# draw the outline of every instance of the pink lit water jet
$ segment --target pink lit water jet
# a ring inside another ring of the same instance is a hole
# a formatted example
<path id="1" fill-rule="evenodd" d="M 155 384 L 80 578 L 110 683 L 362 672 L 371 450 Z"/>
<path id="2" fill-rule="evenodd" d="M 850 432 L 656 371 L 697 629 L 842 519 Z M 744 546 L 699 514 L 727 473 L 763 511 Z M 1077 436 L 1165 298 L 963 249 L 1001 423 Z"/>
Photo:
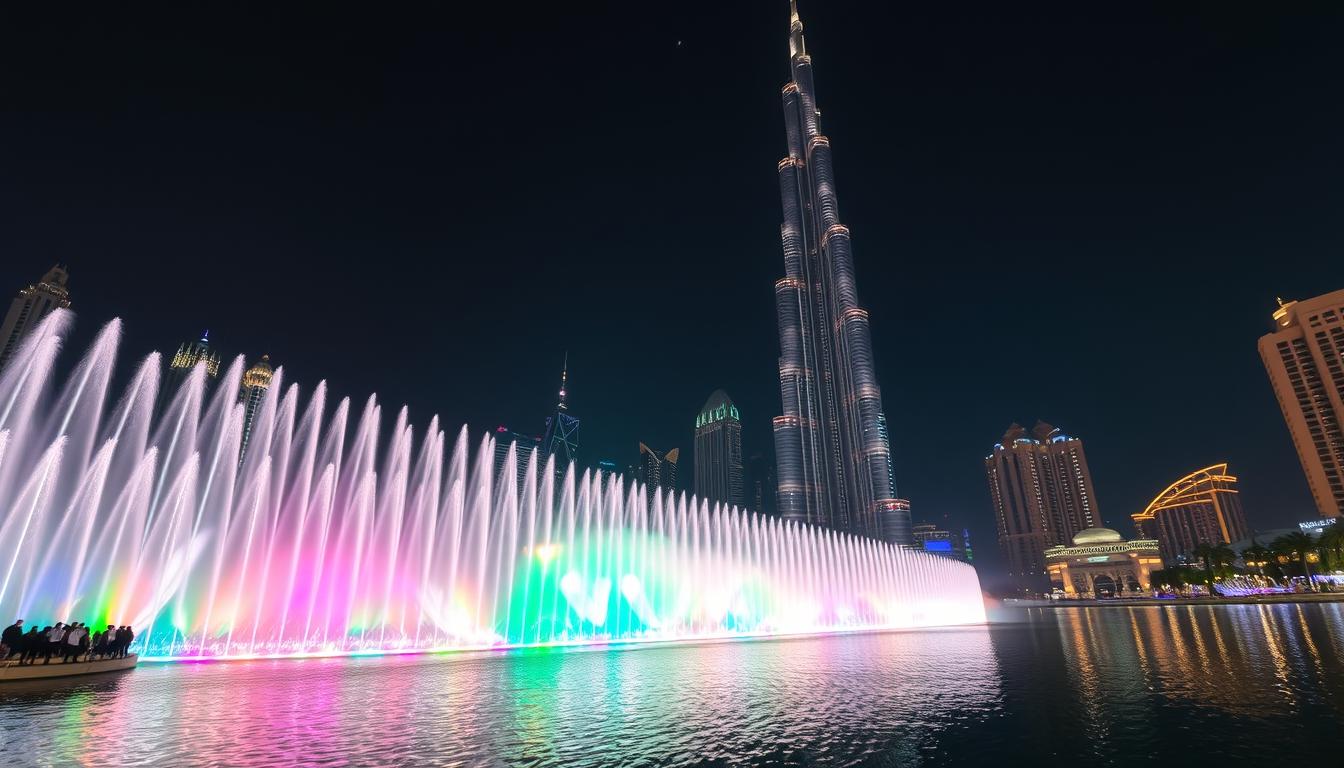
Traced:
<path id="1" fill-rule="evenodd" d="M 369 397 L 351 428 L 348 398 L 329 410 L 324 383 L 305 400 L 279 369 L 256 417 L 246 457 L 238 463 L 244 412 L 237 395 L 243 367 L 239 358 L 212 384 L 196 369 L 155 419 L 160 357 L 146 357 L 114 403 L 109 388 L 120 334 L 117 320 L 105 327 L 71 375 L 58 381 L 53 363 L 73 318 L 63 309 L 45 319 L 0 376 L 0 614 L 40 623 L 64 620 L 136 625 L 141 655 L 182 659 L 418 652 L 468 648 L 764 636 L 981 623 L 985 616 L 976 574 L 962 563 L 643 487 L 569 466 L 558 474 L 552 459 L 510 451 L 503 467 L 493 466 L 494 442 L 487 433 L 472 452 L 465 426 L 451 442 L 435 419 L 418 435 L 403 407 L 386 433 L 378 400 Z M 514 462 L 524 462 L 521 486 Z"/>

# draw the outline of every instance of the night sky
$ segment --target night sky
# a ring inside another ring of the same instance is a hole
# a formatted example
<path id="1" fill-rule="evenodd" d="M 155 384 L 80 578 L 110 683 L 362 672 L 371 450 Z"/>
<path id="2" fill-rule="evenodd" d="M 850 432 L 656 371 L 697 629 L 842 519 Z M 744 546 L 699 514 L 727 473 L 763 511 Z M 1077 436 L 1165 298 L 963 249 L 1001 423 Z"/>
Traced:
<path id="1" fill-rule="evenodd" d="M 770 419 L 779 412 L 773 283 L 783 273 L 776 163 L 785 150 L 778 88 L 788 79 L 786 2 L 473 4 L 471 9 L 172 7 L 0 11 L 0 255 L 0 288 L 10 294 L 60 260 L 69 265 L 80 349 L 111 316 L 126 320 L 125 355 L 171 349 L 206 328 L 224 354 L 270 355 L 307 389 L 324 377 L 337 393 L 410 406 L 413 420 L 541 432 L 568 349 L 572 412 L 582 419 L 580 458 L 633 463 L 638 441 L 690 452 L 695 413 L 714 388 L 725 388 L 743 412 L 745 454 L 771 453 Z M 1344 8 L 1211 3 L 1059 11 L 961 6 L 913 11 L 889 3 L 802 2 L 825 131 L 834 144 L 841 216 L 853 231 L 861 298 L 869 309 L 901 495 L 913 499 L 915 518 L 969 526 L 978 555 L 993 569 L 998 559 L 982 460 L 1011 421 L 1046 420 L 1084 439 L 1105 523 L 1131 532 L 1128 516 L 1180 474 L 1225 459 L 1240 477 L 1250 523 L 1263 530 L 1314 517 L 1314 508 L 1255 347 L 1278 297 L 1303 298 L 1344 287 L 1344 101 L 1339 96 Z"/>

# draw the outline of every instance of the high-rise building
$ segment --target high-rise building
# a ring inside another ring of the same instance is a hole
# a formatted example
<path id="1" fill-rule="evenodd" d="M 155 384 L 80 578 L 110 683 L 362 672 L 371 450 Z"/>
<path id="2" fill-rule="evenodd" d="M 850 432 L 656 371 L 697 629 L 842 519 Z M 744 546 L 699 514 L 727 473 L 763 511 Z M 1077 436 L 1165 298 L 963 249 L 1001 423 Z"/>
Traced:
<path id="1" fill-rule="evenodd" d="M 711 394 L 696 419 L 694 450 L 694 493 L 698 498 L 744 508 L 743 468 L 740 413 L 724 390 L 717 390 Z"/>
<path id="2" fill-rule="evenodd" d="M 765 515 L 776 515 L 777 485 L 776 471 L 773 462 L 773 456 L 758 452 L 750 455 L 746 462 L 745 474 L 747 493 L 747 502 L 751 510 Z"/>
<path id="3" fill-rule="evenodd" d="M 859 306 L 849 231 L 839 220 L 829 139 L 820 132 L 820 115 L 814 95 L 812 61 L 805 48 L 802 25 L 795 4 L 791 3 L 790 46 L 791 80 L 782 88 L 788 153 L 778 166 L 784 215 L 781 230 L 786 275 L 775 283 L 781 354 L 779 361 L 782 414 L 774 419 L 779 513 L 786 519 L 817 524 L 906 545 L 912 542 L 909 516 L 897 509 L 888 435 L 874 363 L 867 312 Z"/>
<path id="4" fill-rule="evenodd" d="M 622 472 L 620 466 L 616 461 L 609 459 L 601 459 L 597 462 L 596 471 L 597 475 L 602 479 L 603 486 L 607 493 L 617 490 L 619 492 L 623 492 L 623 488 L 618 489 L 613 483 L 622 478 Z"/>
<path id="5" fill-rule="evenodd" d="M 542 443 L 542 437 L 535 435 L 527 435 L 511 431 L 506 425 L 498 425 L 495 430 L 494 472 L 497 479 L 502 470 L 511 445 L 516 445 L 516 468 L 517 488 L 521 491 L 524 487 L 527 468 L 531 455 Z M 544 468 L 544 456 L 538 456 L 538 473 Z M 538 487 L 540 487 L 540 477 L 538 477 Z"/>
<path id="6" fill-rule="evenodd" d="M 931 554 L 969 562 L 971 558 L 971 553 L 966 539 L 960 534 L 944 529 L 933 523 L 919 523 L 912 526 L 912 533 L 915 547 Z"/>
<path id="7" fill-rule="evenodd" d="M 220 362 L 219 354 L 210 346 L 207 329 L 198 340 L 181 343 L 176 353 L 170 361 L 163 389 L 159 392 L 157 411 L 162 412 L 175 395 L 181 384 L 197 365 L 203 365 L 208 377 L 212 379 L 217 378 Z"/>
<path id="8" fill-rule="evenodd" d="M 59 308 L 68 308 L 71 304 L 67 287 L 68 273 L 63 265 L 58 264 L 50 269 L 39 282 L 21 289 L 12 302 L 0 329 L 0 368 L 18 348 L 20 341 L 26 333 L 37 325 L 39 321 L 53 310 Z"/>
<path id="9" fill-rule="evenodd" d="M 240 462 L 245 457 L 254 422 L 264 396 L 272 381 L 274 370 L 267 355 L 263 355 L 256 363 L 245 371 L 242 378 L 239 399 L 244 405 L 244 418 L 242 438 L 240 448 Z"/>
<path id="10" fill-rule="evenodd" d="M 1287 424 L 1319 513 L 1323 517 L 1335 518 L 1344 514 L 1344 418 L 1344 289 L 1310 299 L 1282 302 L 1273 315 L 1274 330 L 1259 340 L 1259 350 Z"/>
<path id="11" fill-rule="evenodd" d="M 1015 583 L 1022 590 L 1042 590 L 1046 584 L 1045 548 L 1069 543 L 1077 533 L 1101 523 L 1091 477 L 1081 440 L 1067 435 L 1049 424 L 1038 421 L 1030 433 L 1018 424 L 1013 423 L 985 461 L 988 482 L 996 517 L 1000 547 Z"/>
<path id="12" fill-rule="evenodd" d="M 1226 462 L 1199 469 L 1177 480 L 1158 494 L 1142 512 L 1131 515 L 1141 538 L 1154 539 L 1159 543 L 1162 557 L 1169 563 L 1192 560 L 1195 549 L 1202 544 L 1228 544 L 1251 537 L 1236 485 L 1237 478 L 1228 473 Z"/>
<path id="13" fill-rule="evenodd" d="M 662 451 L 656 450 L 641 442 L 639 446 L 639 462 L 636 467 L 636 478 L 650 489 L 660 488 L 664 491 L 677 491 L 677 467 L 679 456 L 679 448 Z"/>
<path id="14" fill-rule="evenodd" d="M 567 354 L 566 352 L 562 373 L 556 410 L 546 421 L 542 445 L 547 455 L 554 455 L 556 459 L 556 474 L 563 476 L 569 464 L 577 459 L 578 436 L 580 420 L 569 413 L 567 403 Z"/>

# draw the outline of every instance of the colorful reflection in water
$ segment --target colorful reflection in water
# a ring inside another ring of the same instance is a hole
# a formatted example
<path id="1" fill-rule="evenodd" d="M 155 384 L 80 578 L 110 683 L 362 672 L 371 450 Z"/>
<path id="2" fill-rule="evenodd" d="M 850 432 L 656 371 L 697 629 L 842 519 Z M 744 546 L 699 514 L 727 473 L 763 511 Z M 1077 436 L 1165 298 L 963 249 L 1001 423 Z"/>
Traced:
<path id="1" fill-rule="evenodd" d="M 1296 763 L 1336 765 L 1344 713 L 1344 607 L 1331 604 L 1052 609 L 1018 613 L 1019 622 L 972 628 L 812 637 L 783 640 L 644 646 L 619 653 L 586 648 L 469 652 L 446 657 L 422 656 L 148 665 L 114 678 L 0 688 L 0 734 L 8 754 L 54 765 L 76 764 L 281 766 L 290 765 L 832 765 L 997 766 L 1044 762 L 1110 766 L 1166 763 L 1233 764 L 1290 744 Z"/>

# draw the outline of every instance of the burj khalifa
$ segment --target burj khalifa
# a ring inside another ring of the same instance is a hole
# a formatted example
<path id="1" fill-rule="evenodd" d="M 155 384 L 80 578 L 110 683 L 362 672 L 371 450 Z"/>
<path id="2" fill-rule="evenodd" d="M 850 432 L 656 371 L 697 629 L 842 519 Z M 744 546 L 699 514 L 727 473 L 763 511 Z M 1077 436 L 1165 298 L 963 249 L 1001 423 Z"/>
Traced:
<path id="1" fill-rule="evenodd" d="M 790 39 L 791 80 L 782 89 L 788 153 L 778 166 L 783 208 L 781 231 L 786 275 L 775 283 L 781 353 L 779 361 L 782 413 L 773 422 L 778 478 L 778 507 L 782 517 L 906 545 L 912 544 L 909 505 L 896 497 L 887 427 L 876 373 L 867 312 L 859 305 L 849 230 L 839 218 L 830 142 L 821 130 L 814 85 L 812 60 L 807 51 L 795 0 L 791 0 Z"/>

